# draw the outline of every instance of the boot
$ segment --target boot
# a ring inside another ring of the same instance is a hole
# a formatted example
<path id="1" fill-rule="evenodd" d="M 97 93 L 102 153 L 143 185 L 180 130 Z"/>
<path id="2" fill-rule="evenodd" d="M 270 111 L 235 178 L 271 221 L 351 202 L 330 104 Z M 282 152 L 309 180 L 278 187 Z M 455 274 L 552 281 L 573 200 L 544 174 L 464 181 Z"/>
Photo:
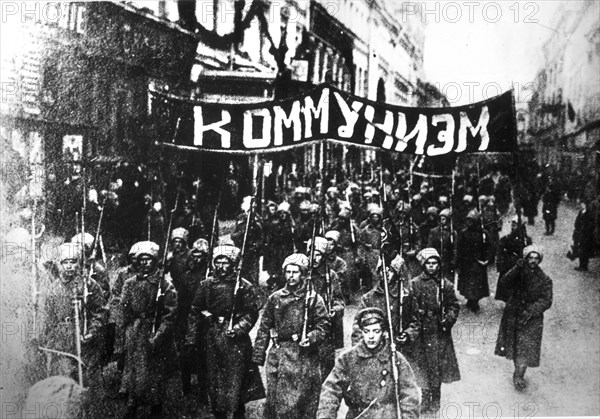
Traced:
<path id="1" fill-rule="evenodd" d="M 515 370 L 513 376 L 513 383 L 516 390 L 521 391 L 525 390 L 527 386 L 527 383 L 524 378 L 525 373 L 526 369 L 526 366 L 515 366 Z"/>
<path id="2" fill-rule="evenodd" d="M 430 409 L 432 412 L 436 412 L 440 409 L 441 393 L 441 387 L 436 387 L 431 389 L 431 402 Z"/>

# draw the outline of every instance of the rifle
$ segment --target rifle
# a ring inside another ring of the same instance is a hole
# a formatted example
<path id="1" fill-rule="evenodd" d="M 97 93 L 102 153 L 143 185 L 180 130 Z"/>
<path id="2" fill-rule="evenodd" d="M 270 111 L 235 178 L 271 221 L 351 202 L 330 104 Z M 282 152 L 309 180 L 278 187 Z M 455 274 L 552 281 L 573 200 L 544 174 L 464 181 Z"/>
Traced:
<path id="1" fill-rule="evenodd" d="M 245 250 L 247 243 L 248 235 L 254 212 L 254 202 L 255 198 L 253 195 L 250 201 L 250 208 L 248 212 L 244 234 L 242 243 L 242 247 L 238 263 L 237 270 L 235 285 L 233 293 L 231 313 L 228 325 L 227 332 L 233 331 L 233 327 L 235 307 L 235 303 L 237 299 L 238 294 L 241 287 L 241 275 L 242 269 Z"/>
<path id="2" fill-rule="evenodd" d="M 390 357 L 392 365 L 392 370 L 394 381 L 396 415 L 398 419 L 401 418 L 399 381 L 399 372 L 397 366 L 398 364 L 394 331 L 391 314 L 391 299 L 388 282 L 384 250 L 384 244 L 387 238 L 388 233 L 384 230 L 381 234 L 381 241 L 382 245 L 380 251 L 380 257 L 382 268 L 382 275 L 386 305 L 386 313 L 388 324 L 390 344 Z M 402 297 L 399 289 L 399 297 L 401 300 Z M 402 326 L 400 322 L 400 329 Z"/>
<path id="3" fill-rule="evenodd" d="M 163 270 L 162 275 L 157 284 L 157 290 L 155 300 L 155 307 L 154 320 L 152 326 L 152 337 L 156 333 L 157 327 L 159 320 L 160 314 L 159 301 L 161 296 L 163 295 L 161 285 L 164 278 L 167 258 L 169 241 L 173 222 L 174 214 L 177 209 L 179 201 L 181 189 L 181 177 L 177 189 L 175 202 L 174 206 L 170 212 L 168 227 L 167 231 L 161 264 Z"/>
<path id="4" fill-rule="evenodd" d="M 302 333 L 300 341 L 304 341 L 307 339 L 308 329 L 309 316 L 310 302 L 310 297 L 313 292 L 314 257 L 315 250 L 316 228 L 317 222 L 316 217 L 313 216 L 313 229 L 311 243 L 310 256 L 310 274 L 305 286 L 306 290 L 305 300 L 304 307 L 304 316 Z"/>
<path id="5" fill-rule="evenodd" d="M 83 381 L 82 364 L 81 355 L 82 357 L 81 348 L 81 344 L 80 323 L 79 314 L 81 307 L 81 303 L 78 298 L 76 290 L 73 300 L 75 314 L 74 312 L 75 328 L 75 336 L 76 352 L 78 367 L 78 380 L 79 384 L 83 389 Z M 85 310 L 82 312 L 85 313 Z"/>
<path id="6" fill-rule="evenodd" d="M 225 178 L 225 168 L 222 174 L 222 179 L 217 201 L 213 217 L 213 220 L 209 245 L 209 256 L 212 256 L 212 250 L 214 246 L 215 242 L 215 238 L 217 230 L 218 224 L 218 212 L 220 207 L 222 192 L 224 188 Z M 210 270 L 207 266 L 206 272 L 205 279 L 208 279 Z M 209 261 L 212 259 L 209 257 Z M 209 264 L 210 267 L 210 261 Z"/>

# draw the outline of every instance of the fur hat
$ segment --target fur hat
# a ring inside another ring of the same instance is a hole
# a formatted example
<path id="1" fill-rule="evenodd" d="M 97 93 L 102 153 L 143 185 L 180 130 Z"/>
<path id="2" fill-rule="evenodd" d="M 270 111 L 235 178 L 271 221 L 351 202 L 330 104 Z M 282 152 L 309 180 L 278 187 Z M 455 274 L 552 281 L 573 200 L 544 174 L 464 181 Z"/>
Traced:
<path id="1" fill-rule="evenodd" d="M 335 230 L 330 230 L 325 233 L 325 238 L 334 240 L 336 243 L 339 242 L 340 234 L 340 232 Z"/>
<path id="2" fill-rule="evenodd" d="M 328 246 L 328 242 L 326 238 L 322 237 L 315 237 L 315 251 L 318 251 L 324 254 L 326 253 Z M 311 238 L 308 242 L 307 247 L 307 252 L 309 255 L 311 250 L 312 244 L 312 240 Z"/>
<path id="3" fill-rule="evenodd" d="M 285 212 L 289 213 L 290 211 L 290 205 L 289 203 L 284 201 L 277 207 L 277 212 Z"/>
<path id="4" fill-rule="evenodd" d="M 423 248 L 417 255 L 417 259 L 422 266 L 426 263 L 427 260 L 433 257 L 438 259 L 438 261 L 442 261 L 439 254 L 435 248 Z"/>
<path id="5" fill-rule="evenodd" d="M 180 239 L 184 241 L 187 244 L 189 238 L 189 234 L 188 230 L 182 227 L 180 227 L 174 229 L 171 234 L 171 241 L 175 239 Z"/>
<path id="6" fill-rule="evenodd" d="M 80 243 L 65 243 L 59 246 L 59 262 L 62 262 L 66 260 L 72 260 L 79 261 L 81 257 L 81 247 Z"/>
<path id="7" fill-rule="evenodd" d="M 83 233 L 83 242 L 85 246 L 89 246 L 90 247 L 93 245 L 94 241 L 94 236 L 89 233 Z M 76 243 L 81 244 L 82 238 L 82 233 L 79 233 L 71 238 L 71 243 Z"/>
<path id="8" fill-rule="evenodd" d="M 307 256 L 303 254 L 299 253 L 295 253 L 288 256 L 284 261 L 282 265 L 282 269 L 285 270 L 286 266 L 291 264 L 295 265 L 299 267 L 302 273 L 306 273 L 308 269 L 309 265 L 309 260 Z"/>
<path id="9" fill-rule="evenodd" d="M 137 246 L 137 251 L 134 257 L 138 258 L 143 255 L 147 255 L 152 257 L 158 260 L 159 250 L 159 245 L 151 241 L 142 241 L 135 244 L 134 246 Z"/>
<path id="10" fill-rule="evenodd" d="M 535 244 L 533 244 L 526 246 L 523 250 L 523 258 L 527 258 L 531 253 L 536 253 L 538 254 L 540 258 L 540 263 L 543 259 L 543 253 L 542 249 L 539 245 Z"/>
<path id="11" fill-rule="evenodd" d="M 207 240 L 202 238 L 200 238 L 194 242 L 191 250 L 193 253 L 196 252 L 202 252 L 206 254 L 208 254 L 209 250 L 209 244 Z"/>
<path id="12" fill-rule="evenodd" d="M 233 245 L 229 244 L 223 244 L 214 248 L 213 253 L 213 262 L 220 257 L 226 257 L 233 263 L 237 263 L 241 254 L 241 250 L 237 247 Z"/>

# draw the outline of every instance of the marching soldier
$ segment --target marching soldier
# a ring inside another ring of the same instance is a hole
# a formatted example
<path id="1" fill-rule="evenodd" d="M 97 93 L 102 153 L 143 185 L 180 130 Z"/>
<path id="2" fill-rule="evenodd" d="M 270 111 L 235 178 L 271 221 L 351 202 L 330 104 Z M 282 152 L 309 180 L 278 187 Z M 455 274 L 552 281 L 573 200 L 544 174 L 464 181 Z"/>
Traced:
<path id="1" fill-rule="evenodd" d="M 441 392 L 441 384 L 460 380 L 460 374 L 452 340 L 451 329 L 457 320 L 460 307 L 452 283 L 441 277 L 440 268 L 441 259 L 437 251 L 432 248 L 425 248 L 418 254 L 423 270 L 422 274 L 413 279 L 410 284 L 410 289 L 412 293 L 411 300 L 414 304 L 411 310 L 411 315 L 416 321 L 406 332 L 410 338 L 412 355 L 419 385 L 423 390 L 423 411 L 435 412 L 440 408 Z"/>
<path id="2" fill-rule="evenodd" d="M 284 260 L 285 256 L 294 252 L 294 234 L 291 216 L 289 212 L 290 206 L 287 202 L 283 202 L 278 206 L 276 214 L 272 220 L 265 222 L 264 227 L 265 240 L 264 263 L 264 269 L 273 275 L 278 273 Z"/>
<path id="3" fill-rule="evenodd" d="M 262 220 L 254 211 L 248 230 L 248 235 L 244 257 L 242 263 L 242 276 L 254 284 L 258 283 L 259 273 L 259 259 L 262 254 L 264 245 L 263 238 L 263 229 Z M 247 221 L 248 213 L 254 210 L 250 208 L 252 197 L 248 196 L 243 199 L 241 207 L 242 213 L 238 216 L 234 230 L 230 237 L 237 248 L 242 248 Z"/>
<path id="4" fill-rule="evenodd" d="M 254 346 L 253 361 L 260 365 L 264 365 L 266 352 L 271 341 L 271 346 L 268 354 L 266 370 L 267 388 L 267 396 L 264 408 L 263 418 L 314 418 L 317 410 L 322 379 L 319 362 L 319 345 L 326 339 L 330 328 L 329 315 L 323 299 L 316 293 L 307 296 L 308 289 L 306 285 L 309 261 L 305 255 L 296 253 L 287 257 L 283 264 L 283 274 L 286 280 L 286 286 L 269 297 L 264 310 Z"/>
<path id="5" fill-rule="evenodd" d="M 40 343 L 43 347 L 76 355 L 74 299 L 79 301 L 79 316 L 81 327 L 78 334 L 81 340 L 82 348 L 82 361 L 85 366 L 86 377 L 93 378 L 95 372 L 99 365 L 100 354 L 98 347 L 102 339 L 102 331 L 106 313 L 104 308 L 105 302 L 101 288 L 94 279 L 84 277 L 81 272 L 81 246 L 77 243 L 63 243 L 59 249 L 59 280 L 51 282 L 45 299 L 44 310 L 45 323 L 41 334 Z M 69 376 L 77 380 L 77 367 L 71 358 L 63 357 L 59 359 L 53 358 L 54 362 L 48 364 L 50 368 L 49 375 L 60 375 Z M 83 335 L 83 322 L 87 322 L 86 326 L 87 330 Z"/>
<path id="6" fill-rule="evenodd" d="M 184 228 L 180 227 L 174 229 L 171 233 L 170 243 L 171 251 L 166 262 L 165 273 L 169 273 L 174 286 L 179 291 L 178 286 L 181 280 L 181 279 L 188 267 L 188 260 L 190 257 L 190 251 L 188 247 L 189 232 Z"/>
<path id="7" fill-rule="evenodd" d="M 524 222 L 519 225 L 519 216 L 514 216 L 511 221 L 511 229 L 510 233 L 500 239 L 499 244 L 497 249 L 496 268 L 498 272 L 498 281 L 495 295 L 495 299 L 506 302 L 509 296 L 506 289 L 503 288 L 500 278 L 514 266 L 520 258 L 524 248 L 532 243 L 531 238 L 526 234 Z"/>
<path id="8" fill-rule="evenodd" d="M 136 253 L 137 273 L 124 282 L 121 301 L 125 334 L 125 358 L 121 389 L 121 393 L 127 393 L 128 399 L 126 418 L 135 418 L 139 408 L 150 408 L 149 417 L 160 418 L 163 414 L 163 401 L 179 398 L 179 372 L 174 341 L 177 304 L 177 293 L 173 285 L 158 267 L 159 246 L 153 242 L 145 241 L 136 243 Z"/>
<path id="9" fill-rule="evenodd" d="M 320 237 L 315 237 L 314 259 L 311 263 L 312 269 L 312 275 L 310 279 L 314 287 L 315 292 L 322 297 L 325 302 L 330 319 L 331 325 L 331 329 L 322 345 L 319 346 L 319 352 L 321 368 L 321 375 L 323 380 L 327 376 L 333 367 L 335 359 L 335 350 L 343 347 L 343 319 L 345 308 L 345 302 L 337 274 L 329 267 L 326 259 L 326 255 L 328 243 L 326 238 Z M 309 243 L 307 253 L 311 255 L 312 239 Z"/>
<path id="10" fill-rule="evenodd" d="M 543 258 L 542 252 L 536 244 L 525 247 L 523 251 L 523 257 L 500 280 L 507 292 L 508 298 L 501 321 L 495 350 L 495 354 L 513 360 L 514 366 L 513 382 L 516 389 L 520 391 L 527 387 L 527 383 L 524 377 L 527 367 L 539 367 L 543 329 L 544 312 L 551 307 L 553 298 L 553 290 L 552 281 L 539 266 Z"/>
<path id="11" fill-rule="evenodd" d="M 335 366 L 322 386 L 317 419 L 328 419 L 337 417 L 342 398 L 348 407 L 346 418 L 363 418 L 367 419 L 396 418 L 396 394 L 395 385 L 399 387 L 399 403 L 402 419 L 418 418 L 420 409 L 419 392 L 413 370 L 403 355 L 397 352 L 396 357 L 398 364 L 394 367 L 391 362 L 388 333 L 383 311 L 378 308 L 364 308 L 358 313 L 356 322 L 361 328 L 362 338 L 358 344 L 342 352 L 336 360 Z M 398 369 L 399 381 L 394 383 L 393 367 Z"/>
<path id="12" fill-rule="evenodd" d="M 206 390 L 203 369 L 199 370 L 203 365 L 204 358 L 203 354 L 198 354 L 198 359 L 194 360 L 194 353 L 185 352 L 185 338 L 188 326 L 188 319 L 194 297 L 200 284 L 204 280 L 208 266 L 208 259 L 209 243 L 204 239 L 198 239 L 194 243 L 186 262 L 185 270 L 174 284 L 177 291 L 178 300 L 178 304 L 176 331 L 176 341 L 180 357 L 180 366 L 182 382 L 182 388 L 184 395 L 189 394 L 191 383 L 191 375 L 198 373 L 199 395 L 201 398 L 201 403 L 207 404 Z"/>
<path id="13" fill-rule="evenodd" d="M 359 253 L 361 260 L 370 270 L 372 274 L 371 277 L 375 278 L 375 272 L 379 258 L 381 245 L 381 235 L 383 231 L 382 218 L 382 209 L 377 205 L 371 203 L 368 207 L 369 214 L 368 218 L 368 222 L 364 228 L 360 231 L 359 240 L 361 244 Z M 367 284 L 367 288 L 371 289 L 372 283 Z"/>
<path id="14" fill-rule="evenodd" d="M 409 337 L 404 330 L 416 331 L 416 327 L 408 328 L 412 320 L 408 318 L 411 315 L 409 306 L 410 302 L 409 297 L 409 280 L 404 262 L 399 255 L 389 263 L 391 264 L 388 268 L 389 290 L 391 301 L 390 309 L 392 316 L 391 320 L 397 344 L 404 345 L 408 342 Z M 373 307 L 380 308 L 385 314 L 386 308 L 386 303 L 384 287 L 382 283 L 384 279 L 381 269 L 383 265 L 379 264 L 378 269 L 380 276 L 380 281 L 374 288 L 361 297 L 358 309 Z M 352 334 L 352 344 L 355 345 L 362 339 L 362 332 L 355 318 Z M 404 289 L 401 296 L 401 280 L 405 285 Z M 402 324 L 399 322 L 402 315 Z"/>
<path id="15" fill-rule="evenodd" d="M 89 233 L 80 233 L 71 238 L 71 243 L 75 243 L 81 246 L 81 242 L 83 241 L 85 268 L 88 276 L 96 281 L 103 291 L 103 297 L 106 301 L 110 296 L 110 283 L 107 271 L 103 263 L 94 257 L 92 257 L 95 238 Z"/>
<path id="16" fill-rule="evenodd" d="M 421 266 L 416 257 L 417 253 L 421 248 L 421 243 L 417 225 L 412 220 L 408 215 L 407 208 L 407 203 L 401 201 L 398 204 L 396 210 L 396 228 L 398 229 L 400 242 L 400 247 L 402 251 L 402 258 L 404 259 L 408 273 L 408 277 L 412 278 L 420 274 L 421 270 Z"/>
<path id="17" fill-rule="evenodd" d="M 258 298 L 253 284 L 241 277 L 237 282 L 235 266 L 240 262 L 240 249 L 232 245 L 220 245 L 213 250 L 213 275 L 200 283 L 191 308 L 186 337 L 187 352 L 191 352 L 196 347 L 203 345 L 206 352 L 206 376 L 212 411 L 216 418 L 243 418 L 245 414 L 245 402 L 250 401 L 247 397 L 245 385 L 252 373 L 257 373 L 251 367 L 252 346 L 249 333 L 257 321 L 259 313 Z"/>
<path id="18" fill-rule="evenodd" d="M 427 207 L 426 215 L 426 219 L 419 225 L 419 231 L 421 243 L 427 243 L 430 231 L 438 226 L 438 212 L 439 212 L 438 208 L 434 206 Z"/>
<path id="19" fill-rule="evenodd" d="M 335 272 L 338 278 L 342 292 L 345 298 L 349 298 L 350 294 L 347 273 L 347 262 L 338 255 L 339 249 L 338 244 L 340 237 L 340 232 L 334 230 L 330 230 L 325 233 L 325 238 L 327 239 L 328 243 L 326 254 L 327 264 L 328 267 Z"/>
<path id="20" fill-rule="evenodd" d="M 298 216 L 295 220 L 295 230 L 294 235 L 295 245 L 296 249 L 305 249 L 309 240 L 312 236 L 312 227 L 315 219 L 311 215 L 310 210 L 311 204 L 309 200 L 305 200 L 300 202 L 298 208 Z"/>
<path id="21" fill-rule="evenodd" d="M 429 232 L 429 234 L 426 246 L 437 250 L 440 255 L 442 264 L 441 270 L 443 277 L 453 283 L 454 283 L 455 256 L 455 247 L 454 240 L 455 233 L 451 231 L 450 220 L 452 215 L 450 209 L 444 209 L 439 213 L 440 224 Z"/>
<path id="22" fill-rule="evenodd" d="M 457 238 L 456 253 L 458 276 L 458 290 L 467 300 L 467 308 L 476 313 L 480 309 L 479 304 L 479 300 L 489 296 L 489 288 L 488 281 L 487 266 L 491 258 L 491 249 L 490 240 L 488 232 L 482 229 L 480 215 L 477 210 L 471 210 L 467 215 L 465 227 L 459 233 Z"/>

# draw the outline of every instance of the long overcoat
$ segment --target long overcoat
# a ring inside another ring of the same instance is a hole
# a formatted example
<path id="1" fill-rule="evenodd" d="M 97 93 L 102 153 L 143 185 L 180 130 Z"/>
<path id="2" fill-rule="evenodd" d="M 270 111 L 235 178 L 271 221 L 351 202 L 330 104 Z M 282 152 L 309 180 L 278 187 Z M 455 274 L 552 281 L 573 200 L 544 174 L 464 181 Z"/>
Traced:
<path id="1" fill-rule="evenodd" d="M 200 283 L 191 308 L 186 339 L 188 345 L 205 345 L 202 349 L 206 355 L 207 377 L 212 410 L 220 413 L 235 412 L 247 401 L 246 386 L 250 381 L 251 371 L 257 371 L 251 367 L 252 345 L 248 334 L 257 321 L 259 313 L 259 304 L 254 285 L 243 278 L 233 307 L 236 276 L 232 274 L 223 279 L 212 277 Z M 232 310 L 232 306 L 234 311 L 233 328 L 237 331 L 235 337 L 226 336 Z"/>
<path id="2" fill-rule="evenodd" d="M 318 352 L 318 347 L 328 335 L 330 326 L 329 316 L 322 298 L 316 294 L 308 300 L 309 307 L 308 336 L 311 345 L 307 348 L 300 347 L 299 343 L 303 328 L 306 293 L 304 287 L 295 292 L 286 287 L 270 295 L 266 303 L 254 346 L 253 361 L 260 365 L 264 365 L 265 355 L 273 333 L 277 339 L 269 349 L 266 368 L 267 394 L 263 416 L 265 418 L 303 418 L 310 419 L 314 418 L 317 410 L 322 380 Z"/>
<path id="3" fill-rule="evenodd" d="M 427 243 L 426 247 L 436 248 L 442 260 L 442 272 L 444 277 L 454 283 L 454 268 L 456 264 L 455 258 L 456 254 L 454 248 L 455 248 L 456 240 L 455 233 L 450 231 L 450 226 L 438 226 L 431 229 L 426 243 Z"/>
<path id="4" fill-rule="evenodd" d="M 537 266 L 533 271 L 519 262 L 499 280 L 508 291 L 510 296 L 505 307 L 501 321 L 495 350 L 495 354 L 510 359 L 516 359 L 530 367 L 539 367 L 542 340 L 544 312 L 551 307 L 553 296 L 553 288 L 551 279 Z"/>
<path id="5" fill-rule="evenodd" d="M 322 387 L 320 397 L 317 418 L 322 419 L 336 418 L 342 398 L 348 407 L 346 418 L 350 419 L 359 417 L 367 419 L 396 418 L 396 411 L 394 381 L 392 373 L 392 365 L 389 346 L 386 342 L 379 348 L 372 351 L 362 342 L 342 352 L 336 360 L 335 367 L 327 378 Z M 419 392 L 414 373 L 410 365 L 403 355 L 397 352 L 397 368 L 399 372 L 399 401 L 402 419 L 418 418 L 420 409 Z"/>
<path id="6" fill-rule="evenodd" d="M 489 234 L 484 230 L 482 230 L 477 224 L 473 227 L 468 227 L 464 229 L 458 234 L 456 250 L 457 256 L 456 255 L 458 274 L 458 290 L 467 300 L 477 300 L 489 296 L 489 286 L 488 281 L 487 266 L 481 265 L 479 261 L 485 262 L 491 260 L 491 253 L 492 249 Z"/>
<path id="7" fill-rule="evenodd" d="M 498 272 L 498 281 L 495 295 L 495 299 L 504 301 L 506 302 L 509 296 L 508 291 L 504 286 L 506 283 L 501 281 L 501 277 L 513 267 L 521 257 L 524 248 L 532 243 L 531 237 L 527 236 L 515 231 L 501 238 L 498 245 L 496 261 L 496 268 Z"/>
<path id="8" fill-rule="evenodd" d="M 411 281 L 410 287 L 411 293 L 413 325 L 405 331 L 411 338 L 410 351 L 418 383 L 421 388 L 432 388 L 439 387 L 441 383 L 448 383 L 460 380 L 460 373 L 452 339 L 451 328 L 458 318 L 460 307 L 451 282 L 444 280 L 443 284 L 443 318 L 441 315 L 439 297 L 439 276 L 427 276 L 423 273 Z M 443 328 L 440 320 L 444 320 L 448 327 Z"/>
<path id="9" fill-rule="evenodd" d="M 123 286 L 121 301 L 125 339 L 125 360 L 121 391 L 128 393 L 131 402 L 138 404 L 153 405 L 162 403 L 169 395 L 177 394 L 177 384 L 179 380 L 176 350 L 173 340 L 177 313 L 177 293 L 172 283 L 164 277 L 160 269 L 146 277 L 140 274 L 135 275 L 126 280 Z M 152 330 L 154 322 L 158 325 L 153 336 Z M 157 302 L 158 286 L 162 295 Z M 156 323 L 157 312 L 159 319 Z"/>

